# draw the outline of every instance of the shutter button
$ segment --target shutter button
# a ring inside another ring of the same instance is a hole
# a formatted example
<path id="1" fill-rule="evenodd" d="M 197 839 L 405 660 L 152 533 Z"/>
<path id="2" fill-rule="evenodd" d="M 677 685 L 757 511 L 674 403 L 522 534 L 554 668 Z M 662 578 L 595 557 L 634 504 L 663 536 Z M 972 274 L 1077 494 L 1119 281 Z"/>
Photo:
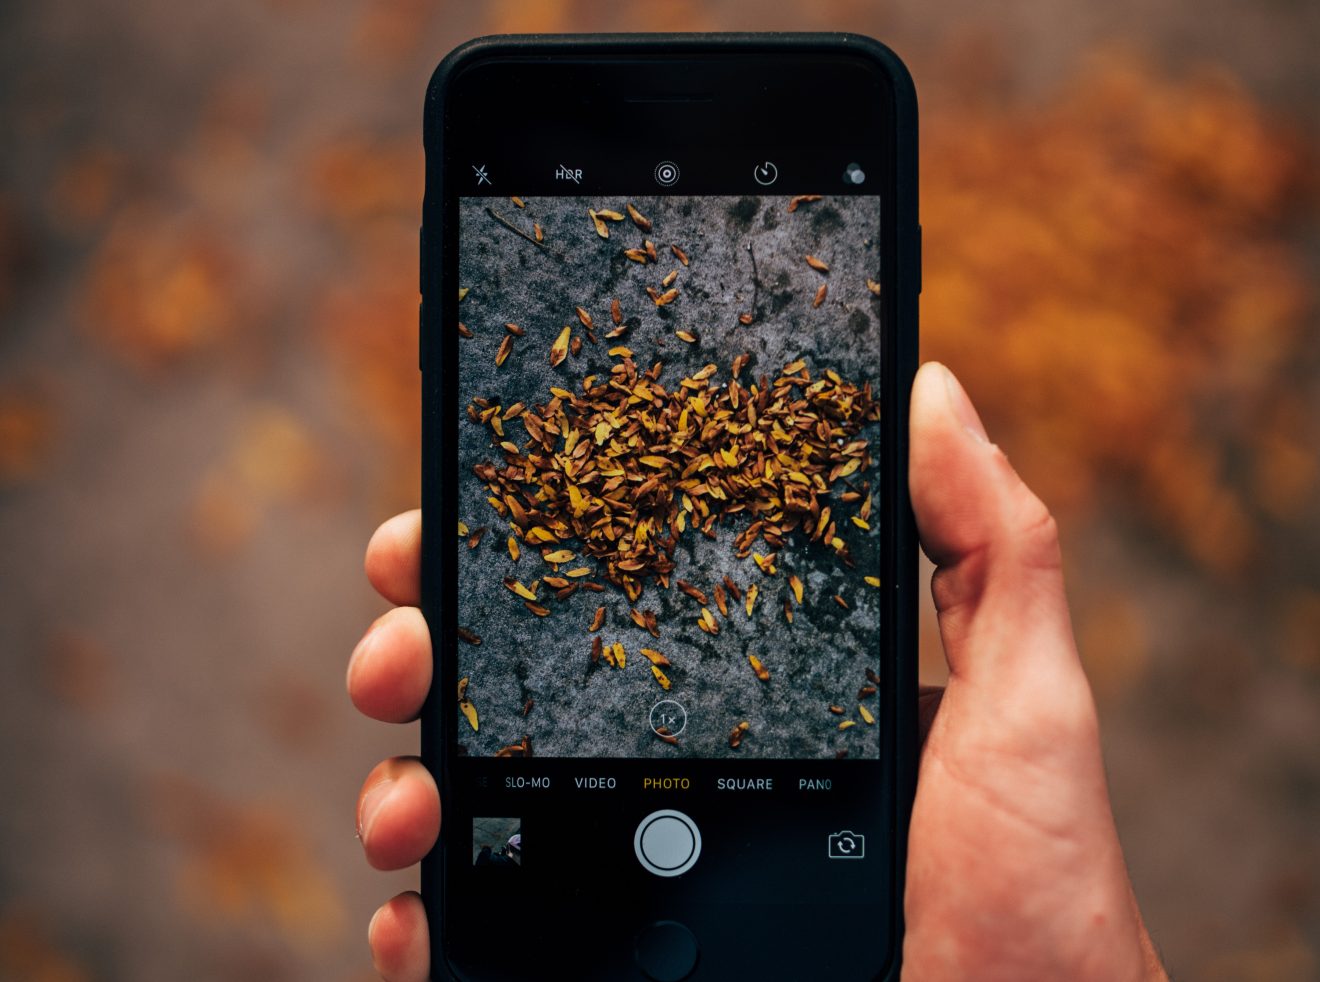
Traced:
<path id="1" fill-rule="evenodd" d="M 701 851 L 701 837 L 696 825 L 690 817 L 676 810 L 666 809 L 653 812 L 644 818 L 637 828 L 634 839 L 635 852 L 639 861 L 645 869 L 658 876 L 669 877 L 677 876 L 687 871 L 696 863 Z"/>

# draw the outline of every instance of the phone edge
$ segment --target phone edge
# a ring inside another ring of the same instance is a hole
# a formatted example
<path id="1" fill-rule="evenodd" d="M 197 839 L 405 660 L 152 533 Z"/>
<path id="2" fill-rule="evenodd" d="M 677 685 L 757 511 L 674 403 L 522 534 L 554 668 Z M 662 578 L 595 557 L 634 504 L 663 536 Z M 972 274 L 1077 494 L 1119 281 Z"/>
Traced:
<path id="1" fill-rule="evenodd" d="M 917 101 L 914 82 L 906 65 L 890 47 L 869 36 L 846 32 L 725 32 L 484 35 L 455 46 L 437 65 L 426 88 L 423 111 L 425 170 L 419 284 L 423 299 L 419 319 L 419 348 L 422 373 L 422 509 L 433 499 L 438 481 L 432 474 L 439 461 L 427 460 L 428 437 L 441 423 L 436 417 L 441 401 L 439 373 L 423 340 L 440 317 L 437 303 L 425 311 L 427 273 L 444 267 L 439 173 L 443 150 L 444 95 L 453 77 L 485 58 L 512 55 L 550 57 L 562 51 L 643 52 L 661 47 L 666 51 L 707 51 L 727 46 L 743 50 L 844 51 L 864 56 L 881 67 L 889 79 L 894 123 L 896 244 L 895 346 L 896 418 L 890 438 L 896 442 L 898 466 L 891 509 L 898 576 L 890 588 L 897 592 L 910 583 L 906 596 L 898 592 L 894 601 L 896 658 L 894 668 L 895 756 L 894 800 L 895 840 L 892 856 L 896 900 L 891 918 L 895 948 L 883 980 L 898 980 L 903 962 L 905 875 L 909 826 L 917 772 L 917 539 L 908 486 L 908 417 L 911 389 L 919 359 L 919 296 L 921 284 L 921 247 L 919 212 Z M 431 958 L 429 977 L 438 980 L 461 979 L 444 958 L 437 918 L 432 918 L 427 886 L 443 879 L 443 849 L 436 843 L 421 863 L 420 887 L 427 913 Z M 433 708 L 431 689 L 420 712 L 422 761 L 436 778 L 443 804 L 452 794 L 448 775 L 441 766 L 441 722 Z M 429 629 L 438 613 L 432 593 L 439 581 L 438 550 L 429 549 L 426 522 L 422 523 L 421 608 Z"/>

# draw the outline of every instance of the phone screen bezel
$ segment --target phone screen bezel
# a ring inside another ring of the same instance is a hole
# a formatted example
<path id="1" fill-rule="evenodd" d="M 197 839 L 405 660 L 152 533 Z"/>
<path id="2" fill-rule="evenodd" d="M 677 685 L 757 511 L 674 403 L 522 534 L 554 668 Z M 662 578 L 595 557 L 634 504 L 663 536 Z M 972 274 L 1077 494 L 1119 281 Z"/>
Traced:
<path id="1" fill-rule="evenodd" d="M 884 443 L 881 509 L 889 531 L 883 538 L 883 568 L 891 574 L 886 587 L 886 639 L 896 653 L 884 689 L 887 735 L 882 744 L 883 765 L 888 768 L 883 807 L 892 818 L 890 896 L 883 908 L 888 926 L 884 975 L 896 970 L 901 932 L 901 891 L 906 829 L 913 775 L 913 708 L 907 696 L 915 697 L 915 546 L 906 486 L 906 402 L 916 359 L 916 294 L 919 288 L 918 246 L 916 241 L 915 104 L 909 77 L 895 57 L 876 42 L 844 35 L 645 35 L 479 39 L 452 54 L 439 68 L 428 92 L 425 120 L 427 175 L 421 262 L 421 360 L 423 371 L 423 509 L 451 525 L 456 512 L 454 451 L 459 414 L 452 388 L 444 383 L 458 372 L 456 336 L 439 328 L 458 319 L 456 290 L 450 288 L 457 259 L 457 200 L 462 191 L 459 164 L 464 148 L 464 129 L 453 97 L 467 74 L 496 65 L 535 71 L 538 64 L 575 62 L 584 74 L 583 92 L 592 93 L 591 73 L 600 66 L 658 66 L 675 57 L 727 67 L 730 57 L 766 65 L 765 56 L 847 58 L 865 63 L 884 87 L 885 116 L 880 136 L 885 166 L 881 178 L 883 315 L 886 327 L 882 365 Z M 445 544 L 432 548 L 423 525 L 423 610 L 432 626 L 436 679 L 422 715 L 423 758 L 436 772 L 442 800 L 454 820 L 467 815 L 455 802 L 453 745 L 457 714 L 440 694 L 452 692 L 455 681 L 453 649 L 457 624 L 444 593 L 457 589 L 454 555 L 447 538 L 434 537 Z M 455 907 L 444 903 L 446 853 L 441 845 L 423 863 L 423 893 L 433 914 Z M 801 105 L 780 101 L 769 109 L 790 115 L 812 109 L 811 78 L 804 78 Z M 433 952 L 441 953 L 442 922 L 432 923 Z M 684 77 L 689 90 L 701 91 L 701 78 Z M 673 94 L 662 73 L 657 73 L 662 95 Z"/>

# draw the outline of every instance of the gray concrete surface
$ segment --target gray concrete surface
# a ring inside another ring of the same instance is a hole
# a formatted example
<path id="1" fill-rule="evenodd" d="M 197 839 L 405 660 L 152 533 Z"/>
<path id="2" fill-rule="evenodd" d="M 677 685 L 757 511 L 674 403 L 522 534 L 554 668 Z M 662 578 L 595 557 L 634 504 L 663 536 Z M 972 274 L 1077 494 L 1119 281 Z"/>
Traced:
<path id="1" fill-rule="evenodd" d="M 536 755 L 569 756 L 809 758 L 878 755 L 880 730 L 858 716 L 856 696 L 868 666 L 878 670 L 879 592 L 862 578 L 879 573 L 879 529 L 865 532 L 845 521 L 857 506 L 834 506 L 857 566 L 850 570 L 829 549 L 797 532 L 787 539 L 774 576 L 765 576 L 750 558 L 737 560 L 731 541 L 749 522 L 740 516 L 721 525 L 715 542 L 688 529 L 675 552 L 676 575 L 707 592 L 726 574 L 743 589 L 756 582 L 761 592 L 751 617 L 735 603 L 714 638 L 697 628 L 700 605 L 674 588 L 663 590 L 651 580 L 635 605 L 616 587 L 550 602 L 551 616 L 538 618 L 501 581 L 510 576 L 526 584 L 551 571 L 530 548 L 516 564 L 506 550 L 509 523 L 494 512 L 472 465 L 504 462 L 491 429 L 465 418 L 460 425 L 460 518 L 470 527 L 493 526 L 475 551 L 460 540 L 459 621 L 483 637 L 481 646 L 460 645 L 460 674 L 472 677 L 469 695 L 481 716 L 480 731 L 459 730 L 470 753 L 484 756 L 529 734 Z M 633 201 L 654 227 L 646 234 L 631 221 L 609 222 L 610 239 L 601 239 L 590 222 L 587 207 L 625 212 L 624 199 L 530 198 L 520 210 L 506 198 L 469 198 L 460 209 L 460 280 L 471 291 L 460 305 L 460 317 L 476 336 L 460 341 L 460 406 L 477 397 L 540 405 L 550 400 L 550 386 L 578 390 L 586 374 L 609 375 L 611 345 L 628 345 L 640 370 L 663 361 L 662 383 L 671 388 L 710 362 L 719 366 L 716 380 L 728 380 L 731 361 L 745 351 L 751 355 L 742 383 L 803 357 L 815 378 L 826 368 L 879 391 L 880 307 L 864 282 L 878 274 L 878 197 L 827 198 L 787 212 L 788 196 L 736 198 L 646 197 Z M 590 311 L 600 340 L 554 368 L 548 363 L 549 348 L 565 324 L 584 334 L 574 309 L 578 304 Z M 628 655 L 625 669 L 590 668 L 590 620 L 599 603 L 608 609 L 602 640 L 622 642 Z M 687 730 L 673 746 L 650 733 L 649 710 L 661 698 L 673 698 L 688 710 Z M 668 694 L 654 680 L 640 647 L 661 650 L 672 663 Z M 806 601 L 789 626 L 781 606 L 793 571 L 803 579 Z M 678 268 L 679 299 L 658 307 L 644 291 Z M 521 238 L 490 216 L 488 208 L 529 232 L 535 220 L 545 229 L 545 249 Z M 494 363 L 508 321 L 526 329 L 503 366 Z M 629 608 L 656 611 L 661 629 L 657 640 L 629 620 Z M 660 262 L 641 266 L 623 255 L 648 237 L 655 242 Z M 607 342 L 610 301 L 619 297 L 627 335 Z M 756 320 L 746 327 L 737 320 L 753 303 L 753 253 L 758 277 Z M 729 747 L 729 731 L 743 719 L 752 725 L 738 750 Z M 857 725 L 841 732 L 829 704 L 843 705 Z M 746 659 L 750 651 L 770 668 L 770 681 L 759 681 Z M 806 253 L 830 263 L 828 275 L 807 266 Z M 826 300 L 817 309 L 811 304 L 821 282 L 830 284 Z M 684 269 L 668 248 L 677 242 L 691 260 Z M 511 423 L 505 437 L 526 441 L 522 424 Z M 862 429 L 877 453 L 878 424 Z M 699 336 L 695 345 L 677 339 L 680 328 Z M 847 612 L 830 599 L 836 593 L 849 601 Z M 526 718 L 521 713 L 527 697 L 536 703 Z M 864 475 L 874 486 L 878 464 Z"/>

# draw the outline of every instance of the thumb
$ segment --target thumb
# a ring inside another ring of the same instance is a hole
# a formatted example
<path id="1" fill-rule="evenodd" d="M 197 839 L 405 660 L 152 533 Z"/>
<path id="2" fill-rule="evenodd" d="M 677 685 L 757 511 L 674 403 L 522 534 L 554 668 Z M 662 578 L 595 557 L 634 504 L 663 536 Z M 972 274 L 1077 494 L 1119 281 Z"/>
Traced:
<path id="1" fill-rule="evenodd" d="M 1106 978 L 1164 977 L 1132 896 L 1109 805 L 1094 704 L 1076 652 L 1067 610 L 1055 524 L 1041 501 L 1026 487 L 988 436 L 965 392 L 945 366 L 929 362 L 915 376 L 911 401 L 909 482 L 921 543 L 937 568 L 931 584 L 951 676 L 926 742 L 912 816 L 906 900 L 905 974 L 943 979 L 987 972 L 1003 978 Z"/>
<path id="2" fill-rule="evenodd" d="M 1085 685 L 1072 636 L 1064 591 L 1056 526 L 1046 507 L 1019 478 L 1002 452 L 991 442 L 965 391 L 947 368 L 936 362 L 924 364 L 915 378 L 911 400 L 910 487 L 912 503 L 923 548 L 937 567 L 932 588 L 951 678 L 987 683 L 986 695 L 1038 694 L 1042 685 Z"/>

